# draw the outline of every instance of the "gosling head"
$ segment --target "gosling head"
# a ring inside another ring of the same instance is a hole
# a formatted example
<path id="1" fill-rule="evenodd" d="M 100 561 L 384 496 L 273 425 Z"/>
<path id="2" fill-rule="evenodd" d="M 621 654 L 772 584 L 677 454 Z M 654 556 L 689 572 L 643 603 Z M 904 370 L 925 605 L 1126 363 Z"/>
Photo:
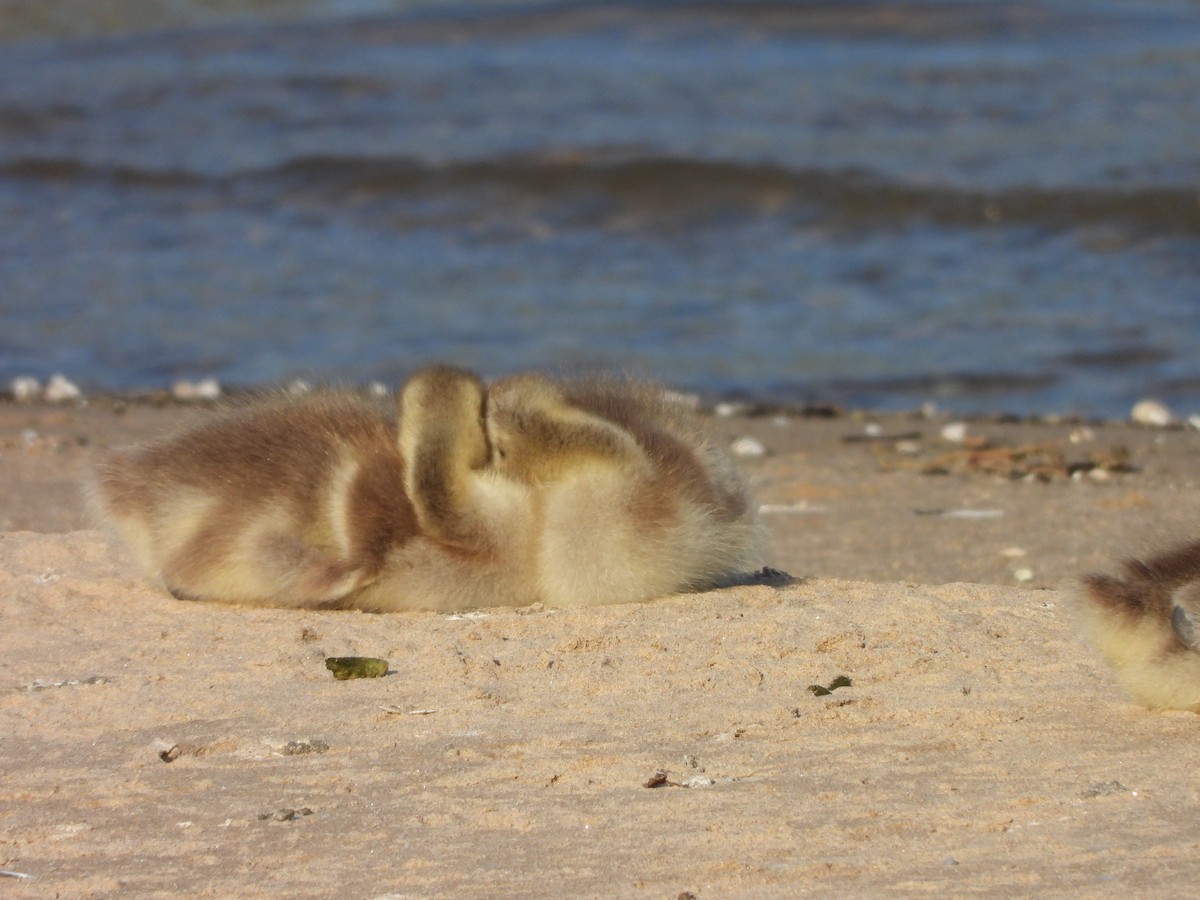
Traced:
<path id="1" fill-rule="evenodd" d="M 584 467 L 600 465 L 641 465 L 645 459 L 633 435 L 612 422 L 572 405 L 557 384 L 541 375 L 529 374 L 503 379 L 490 386 L 486 403 L 486 425 L 492 467 L 506 476 L 530 483 L 547 483 L 557 481 Z"/>

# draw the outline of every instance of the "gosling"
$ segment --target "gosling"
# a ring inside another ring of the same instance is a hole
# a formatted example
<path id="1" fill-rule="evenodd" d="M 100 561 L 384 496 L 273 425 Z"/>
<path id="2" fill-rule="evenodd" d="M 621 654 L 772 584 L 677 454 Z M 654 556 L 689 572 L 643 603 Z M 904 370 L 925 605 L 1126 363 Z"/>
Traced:
<path id="1" fill-rule="evenodd" d="M 754 506 L 745 481 L 726 452 L 713 442 L 696 416 L 656 386 L 627 380 L 593 379 L 560 382 L 532 373 L 495 382 L 488 392 L 486 422 L 493 470 L 530 490 L 537 536 L 535 568 L 539 598 L 554 606 L 573 606 L 636 601 L 669 593 L 700 590 L 727 583 L 758 564 L 761 536 Z"/>
<path id="2" fill-rule="evenodd" d="M 323 392 L 300 396 L 283 396 L 229 410 L 181 433 L 143 446 L 110 453 L 95 465 L 87 491 L 93 512 L 121 536 L 142 568 L 159 579 L 176 597 L 268 606 L 314 607 L 334 606 L 377 578 L 392 547 L 410 540 L 418 531 L 413 511 L 404 494 L 402 462 L 395 447 L 395 427 L 384 410 L 348 393 Z"/>
<path id="3" fill-rule="evenodd" d="M 487 391 L 478 376 L 445 366 L 418 372 L 402 389 L 398 416 L 350 394 L 333 392 L 279 399 L 227 412 L 171 438 L 108 456 L 96 466 L 90 489 L 94 509 L 121 534 L 139 563 L 178 597 L 263 606 L 364 609 L 368 611 L 441 610 L 542 602 L 559 607 L 624 602 L 729 582 L 756 558 L 759 536 L 748 491 L 727 456 L 717 450 L 690 416 L 654 388 L 631 382 L 556 383 L 537 375 L 506 379 Z"/>
<path id="4" fill-rule="evenodd" d="M 1200 541 L 1190 543 L 1145 560 L 1126 560 L 1122 577 L 1092 574 L 1084 578 L 1085 596 L 1080 606 L 1082 623 L 1090 640 L 1114 669 L 1119 682 L 1136 701 L 1150 708 L 1200 711 L 1200 629 L 1196 625 L 1200 587 Z"/>

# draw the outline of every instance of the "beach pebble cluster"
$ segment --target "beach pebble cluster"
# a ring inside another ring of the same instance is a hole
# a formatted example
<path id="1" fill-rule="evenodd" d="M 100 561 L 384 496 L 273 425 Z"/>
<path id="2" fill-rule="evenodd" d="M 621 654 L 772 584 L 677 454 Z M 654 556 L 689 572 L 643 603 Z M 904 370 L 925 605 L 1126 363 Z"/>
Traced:
<path id="1" fill-rule="evenodd" d="M 20 402 L 34 402 L 40 400 L 48 402 L 65 402 L 82 400 L 83 394 L 80 388 L 60 373 L 54 373 L 44 386 L 36 378 L 29 376 L 18 376 L 10 382 L 9 389 L 14 399 Z"/>
<path id="2" fill-rule="evenodd" d="M 195 381 L 180 380 L 174 383 L 171 390 L 172 396 L 177 400 L 183 401 L 212 400 L 218 399 L 221 395 L 222 389 L 217 379 L 210 377 Z"/>
<path id="3" fill-rule="evenodd" d="M 36 377 L 25 375 L 15 377 L 9 383 L 9 392 L 13 400 L 20 403 L 46 402 L 51 403 L 82 402 L 85 398 L 81 388 L 61 373 L 55 373 L 43 385 Z M 173 399 L 182 402 L 218 400 L 224 392 L 217 378 L 209 377 L 198 380 L 178 380 L 171 386 L 170 394 Z"/>

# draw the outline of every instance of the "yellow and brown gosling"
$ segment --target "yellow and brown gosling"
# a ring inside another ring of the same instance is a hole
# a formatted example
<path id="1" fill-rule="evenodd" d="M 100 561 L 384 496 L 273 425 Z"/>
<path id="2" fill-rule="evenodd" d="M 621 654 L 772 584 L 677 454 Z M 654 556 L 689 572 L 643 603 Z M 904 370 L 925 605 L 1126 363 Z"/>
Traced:
<path id="1" fill-rule="evenodd" d="M 528 487 L 533 499 L 538 594 L 546 603 L 563 606 L 635 601 L 669 593 L 710 588 L 758 565 L 761 535 L 755 507 L 745 481 L 728 454 L 711 439 L 697 416 L 656 386 L 633 381 L 597 378 L 560 382 L 535 374 L 510 377 L 493 384 L 488 392 L 486 421 L 494 470 Z"/>
<path id="2" fill-rule="evenodd" d="M 1126 560 L 1121 576 L 1089 575 L 1084 578 L 1085 597 L 1080 605 L 1081 620 L 1088 638 L 1112 666 L 1122 687 L 1138 702 L 1151 708 L 1200 711 L 1200 628 L 1196 624 L 1200 591 L 1200 542 L 1192 542 L 1144 560 Z"/>
<path id="3" fill-rule="evenodd" d="M 90 490 L 96 510 L 122 536 L 141 565 L 179 597 L 265 606 L 358 608 L 371 611 L 446 610 L 538 602 L 563 606 L 632 601 L 720 584 L 755 566 L 760 535 L 749 493 L 728 456 L 709 441 L 695 417 L 653 387 L 626 381 L 557 382 L 534 374 L 505 379 L 488 390 L 473 373 L 433 366 L 414 375 L 402 388 L 398 415 L 350 394 L 333 392 L 281 398 L 228 411 L 170 438 L 109 455 L 97 464 Z"/>

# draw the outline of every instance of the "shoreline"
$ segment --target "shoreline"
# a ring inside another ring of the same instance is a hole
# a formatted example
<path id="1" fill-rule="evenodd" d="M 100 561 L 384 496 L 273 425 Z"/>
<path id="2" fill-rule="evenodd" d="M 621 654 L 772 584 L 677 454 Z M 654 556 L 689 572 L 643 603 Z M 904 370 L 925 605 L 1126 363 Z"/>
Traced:
<path id="1" fill-rule="evenodd" d="M 781 415 L 793 418 L 861 418 L 875 416 L 929 419 L 947 418 L 969 422 L 1043 424 L 1139 424 L 1157 427 L 1190 427 L 1200 430 L 1200 413 L 1176 415 L 1169 404 L 1148 393 L 1130 404 L 1127 413 L 1115 416 L 1083 411 L 1039 410 L 1024 412 L 1001 408 L 962 411 L 941 406 L 937 390 L 915 396 L 911 405 L 879 405 L 847 403 L 832 398 L 838 390 L 826 391 L 817 383 L 803 392 L 812 396 L 797 400 L 781 399 L 777 390 L 736 387 L 715 390 L 682 386 L 662 378 L 619 370 L 591 369 L 573 371 L 569 368 L 557 373 L 564 376 L 632 377 L 657 385 L 683 403 L 700 412 L 720 417 L 739 416 L 757 417 Z M 299 377 L 293 379 L 249 384 L 224 383 L 214 376 L 173 379 L 169 385 L 123 389 L 97 389 L 85 388 L 58 371 L 44 381 L 29 374 L 16 375 L 0 388 L 0 404 L 100 405 L 121 407 L 131 405 L 170 406 L 250 402 L 262 396 L 330 389 L 381 398 L 396 396 L 404 379 L 390 384 L 377 379 L 369 381 Z M 967 392 L 966 396 L 987 396 L 991 391 Z M 956 377 L 985 379 L 986 375 Z M 487 375 L 488 379 L 504 375 Z"/>
<path id="2" fill-rule="evenodd" d="M 1148 397 L 1133 404 L 1128 415 L 1120 417 L 1074 412 L 1053 412 L 1019 413 L 1005 410 L 962 412 L 942 408 L 933 397 L 911 407 L 891 408 L 846 405 L 833 401 L 815 400 L 797 403 L 769 400 L 741 390 L 710 392 L 681 389 L 661 381 L 665 390 L 703 414 L 717 418 L 757 418 L 780 416 L 796 419 L 846 419 L 859 421 L 872 418 L 956 421 L 978 424 L 1071 425 L 1142 425 L 1154 428 L 1200 430 L 1200 416 L 1177 417 L 1168 404 Z M 288 383 L 247 386 L 226 386 L 211 378 L 179 381 L 169 387 L 89 392 L 58 374 L 44 384 L 37 379 L 23 376 L 0 388 L 0 406 L 68 408 L 93 406 L 119 410 L 125 407 L 177 408 L 218 408 L 224 403 L 241 403 L 283 392 L 335 389 L 379 398 L 396 396 L 398 386 L 377 382 L 321 382 L 296 379 Z"/>
<path id="3" fill-rule="evenodd" d="M 798 575 L 934 584 L 973 582 L 1057 588 L 1073 587 L 1081 573 L 1109 568 L 1115 560 L 1195 536 L 1200 518 L 1200 431 L 1185 423 L 1156 426 L 1061 417 L 1030 419 L 848 411 L 782 412 L 774 408 L 729 407 L 708 414 L 713 432 L 732 446 L 750 477 L 771 538 L 764 564 Z M 240 403 L 254 392 L 216 399 L 182 399 L 167 394 L 86 396 L 82 402 L 0 402 L 0 457 L 11 475 L 0 488 L 0 531 L 66 532 L 88 526 L 77 489 L 96 448 L 135 443 L 175 430 L 225 402 Z"/>

